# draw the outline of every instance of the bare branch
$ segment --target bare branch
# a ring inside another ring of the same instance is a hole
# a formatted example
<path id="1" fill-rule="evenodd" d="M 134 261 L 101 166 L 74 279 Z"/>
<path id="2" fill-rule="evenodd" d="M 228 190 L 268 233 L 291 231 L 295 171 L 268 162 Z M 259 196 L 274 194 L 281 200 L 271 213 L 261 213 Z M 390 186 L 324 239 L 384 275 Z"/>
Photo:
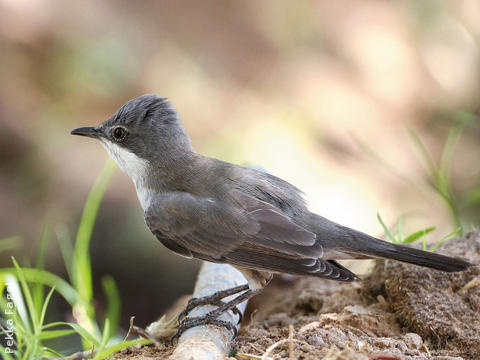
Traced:
<path id="1" fill-rule="evenodd" d="M 211 325 L 201 325 L 187 330 L 182 334 L 178 340 L 178 344 L 169 360 L 222 360 L 226 358 L 230 350 L 231 342 L 233 335 L 228 329 Z M 231 266 L 222 264 L 204 263 L 199 273 L 195 287 L 193 297 L 202 297 L 213 294 L 218 291 L 245 284 L 246 280 L 240 272 Z M 157 322 L 152 324 L 147 328 L 147 332 L 155 338 L 159 336 L 163 337 L 167 334 L 172 334 L 178 327 L 177 317 L 176 316 L 171 319 L 162 318 Z M 215 306 L 200 306 L 190 312 L 189 317 L 203 316 L 215 308 Z M 237 327 L 238 317 L 230 311 L 218 317 L 221 320 L 226 321 Z M 240 311 L 244 313 L 246 306 L 246 301 L 238 306 Z M 226 298 L 226 302 L 231 298 Z"/>

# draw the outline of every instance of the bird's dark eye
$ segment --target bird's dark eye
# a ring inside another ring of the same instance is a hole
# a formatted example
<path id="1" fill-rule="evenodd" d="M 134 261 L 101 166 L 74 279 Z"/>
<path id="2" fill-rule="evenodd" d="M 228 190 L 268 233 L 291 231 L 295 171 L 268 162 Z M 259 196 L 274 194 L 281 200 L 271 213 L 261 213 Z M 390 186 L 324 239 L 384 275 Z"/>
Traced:
<path id="1" fill-rule="evenodd" d="M 119 126 L 115 128 L 114 128 L 112 133 L 113 137 L 116 141 L 122 141 L 125 139 L 128 132 L 127 131 L 124 127 Z"/>

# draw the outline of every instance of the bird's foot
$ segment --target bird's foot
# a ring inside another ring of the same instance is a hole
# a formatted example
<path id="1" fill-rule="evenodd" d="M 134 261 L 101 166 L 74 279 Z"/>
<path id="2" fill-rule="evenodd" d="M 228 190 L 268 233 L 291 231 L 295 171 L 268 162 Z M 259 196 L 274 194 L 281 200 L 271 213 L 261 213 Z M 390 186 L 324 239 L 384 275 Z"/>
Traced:
<path id="1" fill-rule="evenodd" d="M 228 302 L 218 299 L 212 299 L 207 302 L 199 301 L 204 298 L 192 298 L 189 302 L 184 310 L 180 313 L 178 318 L 181 325 L 183 320 L 187 317 L 188 313 L 198 306 L 211 305 L 215 306 L 220 307 Z M 241 311 L 236 306 L 229 309 L 233 314 L 238 316 L 237 324 L 240 324 L 243 319 L 243 315 Z M 190 305 L 189 309 L 186 308 Z"/>
<path id="2" fill-rule="evenodd" d="M 234 339 L 238 333 L 237 327 L 230 322 L 217 319 L 212 317 L 209 312 L 206 316 L 200 317 L 186 318 L 182 320 L 179 327 L 175 333 L 170 340 L 172 345 L 176 342 L 183 333 L 190 328 L 202 325 L 213 325 L 226 328 L 232 332 Z"/>
<path id="3" fill-rule="evenodd" d="M 243 285 L 224 290 L 217 291 L 211 295 L 199 298 L 193 298 L 189 300 L 185 308 L 178 316 L 180 324 L 185 317 L 194 309 L 199 306 L 208 305 L 213 305 L 221 307 L 227 303 L 221 300 L 227 297 L 249 289 L 248 284 Z M 240 323 L 243 317 L 241 311 L 235 306 L 230 309 L 233 313 L 239 317 L 238 323 Z"/>
<path id="4" fill-rule="evenodd" d="M 216 309 L 209 312 L 204 316 L 200 317 L 185 318 L 181 321 L 178 329 L 171 339 L 172 344 L 188 329 L 200 325 L 207 325 L 209 324 L 227 328 L 229 330 L 233 332 L 233 337 L 237 337 L 237 327 L 230 322 L 216 319 L 225 312 L 235 308 L 238 311 L 237 305 L 249 299 L 259 293 L 260 289 L 256 290 L 252 290 L 248 288 L 248 284 L 243 286 L 225 290 L 223 294 L 217 295 L 219 292 L 213 294 L 215 301 L 220 301 L 221 305 Z M 229 296 L 242 291 L 245 291 L 227 303 L 220 300 L 224 297 Z M 206 298 L 210 301 L 205 304 L 211 304 L 212 302 L 210 296 L 197 299 L 191 299 L 201 301 Z M 193 301 L 191 306 L 195 307 L 199 306 L 198 301 Z M 190 307 L 187 304 L 187 309 Z M 228 294 L 224 295 L 226 291 Z M 190 308 L 187 313 L 191 310 Z"/>

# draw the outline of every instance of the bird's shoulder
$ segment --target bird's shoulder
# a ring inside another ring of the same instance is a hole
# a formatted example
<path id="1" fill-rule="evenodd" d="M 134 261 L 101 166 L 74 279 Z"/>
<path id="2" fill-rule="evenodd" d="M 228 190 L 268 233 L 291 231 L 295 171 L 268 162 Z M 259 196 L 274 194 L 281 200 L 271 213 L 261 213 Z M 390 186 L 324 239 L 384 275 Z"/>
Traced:
<path id="1" fill-rule="evenodd" d="M 278 177 L 256 169 L 230 163 L 215 159 L 211 159 L 211 163 L 209 167 L 210 179 L 216 179 L 209 185 L 218 193 L 226 197 L 242 197 L 247 196 L 272 205 L 286 215 L 291 216 L 307 211 L 303 194 L 297 187 Z"/>

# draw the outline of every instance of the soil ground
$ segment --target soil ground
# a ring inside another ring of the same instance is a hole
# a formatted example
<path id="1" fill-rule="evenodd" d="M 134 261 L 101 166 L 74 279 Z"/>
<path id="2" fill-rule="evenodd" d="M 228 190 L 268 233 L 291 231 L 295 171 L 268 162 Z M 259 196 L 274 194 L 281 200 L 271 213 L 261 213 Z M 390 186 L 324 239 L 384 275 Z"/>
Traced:
<path id="1" fill-rule="evenodd" d="M 272 359 L 328 359 L 389 360 L 400 359 L 471 360 L 480 359 L 480 266 L 475 266 L 462 273 L 447 273 L 387 260 L 378 260 L 370 275 L 361 282 L 351 283 L 341 283 L 313 278 L 277 278 L 263 293 L 252 300 L 239 335 L 234 344 L 232 355 L 238 359 L 259 358 L 267 352 Z M 480 264 L 480 232 L 468 234 L 464 239 L 453 239 L 441 245 L 437 252 L 467 259 L 475 264 Z M 116 355 L 116 359 L 167 359 L 173 349 L 167 346 L 128 349 Z"/>

